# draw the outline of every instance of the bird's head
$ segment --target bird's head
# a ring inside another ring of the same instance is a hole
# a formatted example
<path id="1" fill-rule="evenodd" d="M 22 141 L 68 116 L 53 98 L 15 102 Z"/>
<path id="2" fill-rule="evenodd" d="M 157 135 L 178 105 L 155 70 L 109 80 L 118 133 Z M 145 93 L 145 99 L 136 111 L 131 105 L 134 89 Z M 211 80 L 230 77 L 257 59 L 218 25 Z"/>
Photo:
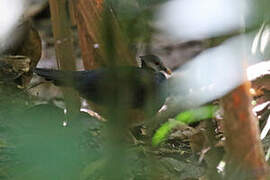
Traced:
<path id="1" fill-rule="evenodd" d="M 163 71 L 170 75 L 172 74 L 172 71 L 164 65 L 162 61 L 161 62 L 160 58 L 154 55 L 146 55 L 144 56 L 139 56 L 141 60 L 141 64 L 142 68 L 152 70 L 150 71 L 158 72 Z"/>

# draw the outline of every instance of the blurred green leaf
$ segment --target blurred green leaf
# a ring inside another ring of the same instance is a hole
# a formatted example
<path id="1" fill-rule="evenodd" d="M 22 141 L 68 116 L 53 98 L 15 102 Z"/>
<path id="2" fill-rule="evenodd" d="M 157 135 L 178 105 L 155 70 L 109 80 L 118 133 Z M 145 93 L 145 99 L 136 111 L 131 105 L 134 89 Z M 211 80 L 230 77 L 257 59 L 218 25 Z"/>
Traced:
<path id="1" fill-rule="evenodd" d="M 165 123 L 157 130 L 152 139 L 152 145 L 155 146 L 159 145 L 161 142 L 165 141 L 168 135 L 173 128 L 180 124 L 184 124 L 178 121 L 172 120 L 174 121 L 170 121 Z"/>
<path id="2" fill-rule="evenodd" d="M 153 27 L 151 25 L 153 21 L 154 15 L 157 5 L 167 1 L 169 0 L 137 0 L 133 1 L 127 0 L 105 0 L 106 4 L 109 4 L 115 13 L 116 16 L 121 27 L 123 33 L 125 34 L 129 41 L 129 44 L 132 48 L 138 41 L 142 41 L 147 43 L 150 39 L 153 31 L 154 31 Z"/>
<path id="3" fill-rule="evenodd" d="M 152 145 L 155 146 L 159 145 L 160 143 L 165 141 L 172 129 L 178 125 L 184 124 L 188 124 L 202 120 L 208 119 L 213 117 L 214 113 L 217 111 L 218 107 L 219 106 L 209 105 L 207 106 L 199 107 L 199 108 L 186 111 L 181 113 L 176 116 L 175 120 L 170 120 L 170 121 L 165 123 L 157 130 L 152 139 Z"/>
<path id="4" fill-rule="evenodd" d="M 212 118 L 214 113 L 216 112 L 217 108 L 217 106 L 209 105 L 208 106 L 204 106 L 196 109 L 194 109 L 187 111 L 181 113 L 177 115 L 175 119 L 180 122 L 187 124 L 188 124 L 202 120 L 210 118 Z"/>

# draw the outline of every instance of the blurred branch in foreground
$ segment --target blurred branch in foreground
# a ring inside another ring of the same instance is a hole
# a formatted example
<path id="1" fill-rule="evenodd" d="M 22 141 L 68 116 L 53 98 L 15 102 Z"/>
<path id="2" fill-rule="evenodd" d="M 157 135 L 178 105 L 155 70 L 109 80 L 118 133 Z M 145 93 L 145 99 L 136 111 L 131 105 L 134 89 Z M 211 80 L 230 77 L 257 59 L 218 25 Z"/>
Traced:
<path id="1" fill-rule="evenodd" d="M 49 0 L 50 5 L 50 9 L 52 22 L 53 30 L 55 45 L 56 55 L 59 68 L 65 70 L 74 70 L 75 68 L 75 60 L 73 50 L 71 30 L 71 23 L 69 17 L 67 6 L 68 4 L 68 0 Z M 79 97 L 75 91 L 71 89 L 65 88 L 63 88 L 63 91 L 67 109 L 68 109 L 68 112 L 78 112 L 80 107 L 80 102 Z"/>
<path id="2" fill-rule="evenodd" d="M 226 167 L 227 171 L 226 175 L 228 179 L 233 179 L 237 178 L 244 179 L 248 178 L 257 179 L 267 179 L 268 175 L 268 166 L 265 161 L 261 143 L 259 137 L 259 133 L 258 122 L 256 118 L 252 113 L 251 100 L 249 93 L 250 83 L 247 82 L 237 88 L 231 92 L 222 99 L 222 102 L 224 110 L 224 132 L 226 139 L 227 160 L 226 163 L 227 163 Z"/>
<path id="3" fill-rule="evenodd" d="M 113 47 L 109 47 L 110 49 L 113 48 L 116 52 L 117 60 L 116 64 L 124 64 L 135 65 L 134 56 L 129 50 L 127 45 L 127 41 L 124 36 L 124 33 L 122 33 L 120 27 L 114 14 L 109 4 L 102 0 L 89 1 L 87 0 L 79 0 L 75 2 L 73 0 L 73 4 L 75 11 L 75 16 L 76 22 L 78 29 L 79 39 L 82 52 L 82 56 L 85 68 L 86 69 L 93 69 L 101 65 L 106 67 L 110 62 L 112 57 L 107 56 L 108 50 L 106 46 L 107 41 L 106 37 L 106 32 L 112 33 L 114 37 Z"/>

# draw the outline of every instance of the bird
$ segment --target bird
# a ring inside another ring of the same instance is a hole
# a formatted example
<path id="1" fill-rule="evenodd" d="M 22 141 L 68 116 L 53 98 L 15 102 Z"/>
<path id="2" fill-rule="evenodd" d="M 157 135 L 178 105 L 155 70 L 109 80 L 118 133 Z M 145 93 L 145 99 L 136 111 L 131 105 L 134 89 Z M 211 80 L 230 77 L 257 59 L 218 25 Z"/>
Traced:
<path id="1" fill-rule="evenodd" d="M 94 69 L 95 70 L 75 71 L 65 71 L 39 68 L 35 68 L 34 71 L 37 75 L 43 77 L 57 86 L 71 87 L 78 91 L 80 96 L 98 105 L 114 107 L 122 109 L 137 109 L 145 111 L 149 111 L 155 113 L 162 107 L 168 95 L 166 91 L 168 86 L 167 79 L 165 74 L 171 75 L 172 73 L 170 69 L 166 67 L 158 56 L 149 54 L 149 55 L 140 56 L 141 63 L 141 67 L 129 66 L 118 66 Z"/>

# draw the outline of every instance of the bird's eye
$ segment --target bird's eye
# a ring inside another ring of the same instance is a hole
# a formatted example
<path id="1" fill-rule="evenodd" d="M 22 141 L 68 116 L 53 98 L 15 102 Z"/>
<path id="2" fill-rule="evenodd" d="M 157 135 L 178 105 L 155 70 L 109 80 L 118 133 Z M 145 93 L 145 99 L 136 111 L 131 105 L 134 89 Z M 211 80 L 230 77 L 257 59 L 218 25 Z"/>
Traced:
<path id="1" fill-rule="evenodd" d="M 155 62 L 155 65 L 159 65 L 159 63 L 157 62 Z"/>

